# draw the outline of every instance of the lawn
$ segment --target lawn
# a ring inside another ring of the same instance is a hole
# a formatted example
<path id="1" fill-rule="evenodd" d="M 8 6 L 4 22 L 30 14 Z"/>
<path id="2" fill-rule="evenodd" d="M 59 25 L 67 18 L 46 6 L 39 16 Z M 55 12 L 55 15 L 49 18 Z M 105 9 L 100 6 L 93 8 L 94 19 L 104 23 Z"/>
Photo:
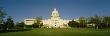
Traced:
<path id="1" fill-rule="evenodd" d="M 4 33 L 0 33 L 0 36 L 109 36 L 110 34 L 110 30 L 105 29 L 107 30 L 103 29 L 94 29 L 80 28 L 71 28 L 59 29 L 61 28 L 55 29 L 48 29 L 44 28 L 46 29 L 40 28 L 36 28 L 38 29 L 34 29 L 29 31 L 24 31 L 20 32 L 22 31 L 16 32 L 10 32 Z"/>

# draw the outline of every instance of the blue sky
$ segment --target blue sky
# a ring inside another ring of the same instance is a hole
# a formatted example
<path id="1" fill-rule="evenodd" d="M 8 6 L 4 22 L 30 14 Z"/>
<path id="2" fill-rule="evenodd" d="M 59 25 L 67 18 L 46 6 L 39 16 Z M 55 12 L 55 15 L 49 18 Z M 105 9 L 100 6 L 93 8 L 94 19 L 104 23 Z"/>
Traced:
<path id="1" fill-rule="evenodd" d="M 32 18 L 38 16 L 43 16 L 43 18 L 48 19 L 46 18 L 50 18 L 51 13 L 53 10 L 53 8 L 57 8 L 58 12 L 59 11 L 61 18 L 66 19 L 72 19 L 77 18 L 81 16 L 87 17 L 96 15 L 96 14 L 100 16 L 110 16 L 110 0 L 0 0 L 0 7 L 4 7 L 5 10 L 7 14 L 7 16 L 12 16 L 15 22 L 22 21 L 24 20 L 22 19 L 28 18 Z"/>

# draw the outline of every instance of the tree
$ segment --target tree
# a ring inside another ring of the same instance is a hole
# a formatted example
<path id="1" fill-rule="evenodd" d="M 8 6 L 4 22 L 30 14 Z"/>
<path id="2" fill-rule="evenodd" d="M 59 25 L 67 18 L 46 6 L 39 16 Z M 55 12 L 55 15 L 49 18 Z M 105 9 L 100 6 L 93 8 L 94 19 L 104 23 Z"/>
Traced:
<path id="1" fill-rule="evenodd" d="M 33 27 L 37 27 L 41 28 L 43 25 L 42 21 L 42 17 L 40 16 L 35 18 L 36 20 L 34 24 L 33 23 Z"/>
<path id="2" fill-rule="evenodd" d="M 13 29 L 14 27 L 14 21 L 13 21 L 11 16 L 10 15 L 7 19 L 6 23 L 7 25 L 7 29 Z"/>
<path id="3" fill-rule="evenodd" d="M 79 26 L 81 27 L 85 27 L 86 23 L 86 19 L 84 17 L 80 17 L 79 20 Z"/>
<path id="4" fill-rule="evenodd" d="M 18 29 L 25 29 L 25 25 L 24 22 L 19 22 L 21 23 L 17 23 L 16 26 Z"/>
<path id="5" fill-rule="evenodd" d="M 69 21 L 68 26 L 73 27 L 79 27 L 79 23 L 73 20 L 71 21 Z"/>
<path id="6" fill-rule="evenodd" d="M 110 17 L 108 16 L 104 16 L 103 19 L 102 23 L 103 23 L 105 28 L 109 27 L 110 21 Z"/>
<path id="7" fill-rule="evenodd" d="M 3 19 L 6 15 L 6 14 L 3 8 L 1 6 L 0 9 L 0 28 L 4 29 L 5 25 L 4 27 L 4 20 Z"/>
<path id="8" fill-rule="evenodd" d="M 6 14 L 3 8 L 1 6 L 0 9 L 0 17 L 3 18 L 7 15 Z"/>
<path id="9" fill-rule="evenodd" d="M 96 15 L 90 18 L 90 24 L 95 24 L 95 28 L 98 29 L 99 29 L 99 28 L 101 25 L 101 17 L 100 17 Z"/>
<path id="10" fill-rule="evenodd" d="M 35 23 L 31 26 L 33 26 L 33 28 L 38 28 L 39 26 L 39 24 Z"/>

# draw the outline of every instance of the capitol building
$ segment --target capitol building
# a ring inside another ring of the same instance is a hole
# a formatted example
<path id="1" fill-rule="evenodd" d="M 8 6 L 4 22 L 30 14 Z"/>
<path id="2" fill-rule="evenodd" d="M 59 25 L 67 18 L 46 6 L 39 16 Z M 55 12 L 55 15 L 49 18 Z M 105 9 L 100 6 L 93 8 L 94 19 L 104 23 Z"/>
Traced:
<path id="1" fill-rule="evenodd" d="M 42 20 L 43 26 L 45 26 L 47 28 L 68 28 L 68 25 L 69 21 L 71 21 L 71 20 L 67 20 L 61 19 L 57 9 L 55 7 L 51 14 L 51 18 L 49 19 Z M 35 19 L 24 19 L 24 23 L 27 25 L 31 25 L 35 23 Z"/>

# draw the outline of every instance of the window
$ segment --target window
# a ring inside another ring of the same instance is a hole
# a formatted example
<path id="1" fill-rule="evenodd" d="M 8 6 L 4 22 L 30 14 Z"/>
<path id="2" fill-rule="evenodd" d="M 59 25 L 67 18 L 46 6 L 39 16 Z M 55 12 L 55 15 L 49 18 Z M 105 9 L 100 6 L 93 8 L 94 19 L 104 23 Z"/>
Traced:
<path id="1" fill-rule="evenodd" d="M 56 26 L 56 25 L 55 24 L 55 26 Z"/>

